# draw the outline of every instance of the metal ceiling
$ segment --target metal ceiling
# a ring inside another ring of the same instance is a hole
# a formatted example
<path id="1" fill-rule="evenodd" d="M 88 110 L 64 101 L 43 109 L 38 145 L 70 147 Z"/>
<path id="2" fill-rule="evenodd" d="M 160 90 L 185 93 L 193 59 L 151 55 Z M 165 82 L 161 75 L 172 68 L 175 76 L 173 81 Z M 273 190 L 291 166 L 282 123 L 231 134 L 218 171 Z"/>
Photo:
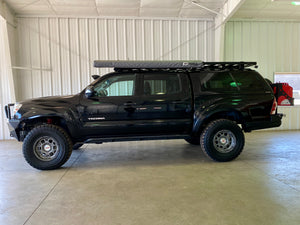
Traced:
<path id="1" fill-rule="evenodd" d="M 214 18 L 217 14 L 213 12 L 218 12 L 227 0 L 5 0 L 17 15 L 44 16 L 113 16 L 118 16 L 120 17 L 124 16 L 135 17 L 166 17 L 189 18 Z M 204 6 L 200 8 L 198 5 Z"/>
<path id="2" fill-rule="evenodd" d="M 298 6 L 292 5 L 292 2 L 298 0 L 246 0 L 244 4 L 240 7 L 233 17 L 233 18 L 254 19 L 269 19 L 284 20 L 288 19 L 295 20 L 299 20 L 300 18 L 300 6 Z"/>

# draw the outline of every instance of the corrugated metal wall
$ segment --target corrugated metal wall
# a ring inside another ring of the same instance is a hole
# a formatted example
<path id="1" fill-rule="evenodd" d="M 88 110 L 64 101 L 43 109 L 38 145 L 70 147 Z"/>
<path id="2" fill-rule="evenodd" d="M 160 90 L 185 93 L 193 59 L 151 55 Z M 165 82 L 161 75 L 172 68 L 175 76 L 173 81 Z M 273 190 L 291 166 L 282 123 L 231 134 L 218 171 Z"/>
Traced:
<path id="1" fill-rule="evenodd" d="M 274 79 L 274 72 L 300 72 L 300 22 L 250 21 L 231 21 L 226 24 L 225 32 L 224 59 L 228 61 L 257 61 L 259 66 L 258 71 L 265 77 L 273 81 Z M 280 107 L 278 111 L 284 113 L 287 115 L 283 120 L 283 125 L 276 129 L 287 130 L 300 129 L 300 106 L 295 106 L 293 107 Z"/>
<path id="2" fill-rule="evenodd" d="M 266 77 L 273 81 L 274 72 L 300 72 L 300 22 L 276 22 L 268 21 L 270 22 L 248 21 L 231 21 L 226 24 L 225 35 L 225 54 L 224 56 L 226 60 L 246 60 L 257 61 L 259 65 L 258 70 Z"/>
<path id="3" fill-rule="evenodd" d="M 91 74 L 105 74 L 108 69 L 95 69 L 92 65 L 94 59 L 131 60 L 175 60 L 179 59 L 192 60 L 214 60 L 214 22 L 202 20 L 178 20 L 156 19 L 127 19 L 83 18 L 18 18 L 19 54 L 19 66 L 33 68 L 43 68 L 43 70 L 19 70 L 17 77 L 17 99 L 21 100 L 34 97 L 53 95 L 62 95 L 78 93 L 91 81 Z"/>
<path id="4" fill-rule="evenodd" d="M 16 34 L 16 28 L 13 13 L 4 1 L 0 1 L 0 43 L 1 41 L 0 48 L 0 140 L 9 139 L 10 137 L 8 129 L 6 122 L 6 118 L 4 110 L 4 105 L 11 102 L 15 101 L 15 97 L 13 87 L 13 79 L 12 75 L 11 64 L 15 63 L 16 59 L 16 50 L 15 46 Z"/>
<path id="5" fill-rule="evenodd" d="M 0 99 L 0 140 L 5 139 L 9 139 L 10 137 L 8 128 L 6 122 L 6 118 L 4 110 L 4 106 L 7 104 L 15 101 L 14 89 L 13 80 L 13 76 L 11 66 L 12 61 L 14 61 L 15 57 L 15 52 L 13 48 L 9 48 L 11 45 L 14 46 L 15 42 L 14 43 L 15 37 L 15 28 L 11 25 L 6 22 L 0 15 L 0 92 L 1 90 Z"/>

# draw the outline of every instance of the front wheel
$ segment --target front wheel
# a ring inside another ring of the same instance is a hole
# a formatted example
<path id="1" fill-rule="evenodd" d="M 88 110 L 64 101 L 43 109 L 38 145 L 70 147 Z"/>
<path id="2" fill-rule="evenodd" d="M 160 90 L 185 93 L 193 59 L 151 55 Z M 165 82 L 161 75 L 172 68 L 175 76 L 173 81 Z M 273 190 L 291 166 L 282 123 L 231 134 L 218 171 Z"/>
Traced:
<path id="1" fill-rule="evenodd" d="M 23 154 L 27 162 L 33 167 L 37 169 L 43 170 L 47 170 L 56 169 L 62 166 L 69 158 L 72 152 L 72 142 L 68 134 L 60 127 L 53 125 L 41 125 L 31 130 L 29 134 L 26 137 L 23 144 Z"/>
<path id="2" fill-rule="evenodd" d="M 243 149 L 244 145 L 244 135 L 240 127 L 234 122 L 229 120 L 224 119 L 220 119 L 211 122 L 204 130 L 201 136 L 200 141 L 201 147 L 204 153 L 210 158 L 216 161 L 223 162 L 230 161 L 234 159 L 239 156 Z"/>

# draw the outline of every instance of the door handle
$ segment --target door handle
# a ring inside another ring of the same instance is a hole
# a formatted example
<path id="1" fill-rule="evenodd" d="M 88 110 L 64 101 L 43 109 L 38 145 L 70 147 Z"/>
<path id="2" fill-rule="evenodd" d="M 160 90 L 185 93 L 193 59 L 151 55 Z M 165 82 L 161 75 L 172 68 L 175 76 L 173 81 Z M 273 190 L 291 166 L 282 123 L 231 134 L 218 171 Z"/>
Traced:
<path id="1" fill-rule="evenodd" d="M 185 103 L 185 101 L 179 100 L 175 100 L 170 103 L 174 104 L 178 104 Z"/>
<path id="2" fill-rule="evenodd" d="M 127 102 L 123 104 L 125 106 L 124 109 L 126 111 L 129 113 L 133 113 L 136 109 L 136 103 L 132 102 Z"/>
<path id="3" fill-rule="evenodd" d="M 136 103 L 132 102 L 127 102 L 123 104 L 125 105 L 124 106 L 130 107 L 135 106 L 136 106 Z"/>

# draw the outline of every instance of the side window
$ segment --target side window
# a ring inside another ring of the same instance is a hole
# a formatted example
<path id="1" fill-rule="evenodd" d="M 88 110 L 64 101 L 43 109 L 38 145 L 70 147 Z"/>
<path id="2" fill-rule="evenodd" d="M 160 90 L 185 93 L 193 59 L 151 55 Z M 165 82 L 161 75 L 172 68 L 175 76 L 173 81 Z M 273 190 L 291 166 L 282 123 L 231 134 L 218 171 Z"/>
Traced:
<path id="1" fill-rule="evenodd" d="M 228 71 L 226 72 L 209 72 L 202 76 L 201 77 L 201 90 L 203 91 L 222 92 L 227 92 L 234 91 L 238 90 L 236 82 L 233 79 L 229 72 Z"/>
<path id="2" fill-rule="evenodd" d="M 257 72 L 253 71 L 236 71 L 238 72 L 233 72 L 231 73 L 236 81 L 241 91 L 245 90 L 246 91 L 259 90 L 264 91 L 264 86 L 265 88 L 266 83 L 264 80 Z"/>
<path id="3" fill-rule="evenodd" d="M 111 76 L 95 85 L 94 88 L 96 94 L 95 95 L 99 97 L 103 97 L 124 96 L 133 96 L 134 94 L 134 89 L 135 85 L 136 75 L 117 75 L 115 76 Z"/>
<path id="4" fill-rule="evenodd" d="M 144 77 L 144 95 L 166 95 L 177 94 L 181 92 L 182 91 L 182 87 L 181 83 L 180 76 L 179 74 L 145 74 Z"/>

